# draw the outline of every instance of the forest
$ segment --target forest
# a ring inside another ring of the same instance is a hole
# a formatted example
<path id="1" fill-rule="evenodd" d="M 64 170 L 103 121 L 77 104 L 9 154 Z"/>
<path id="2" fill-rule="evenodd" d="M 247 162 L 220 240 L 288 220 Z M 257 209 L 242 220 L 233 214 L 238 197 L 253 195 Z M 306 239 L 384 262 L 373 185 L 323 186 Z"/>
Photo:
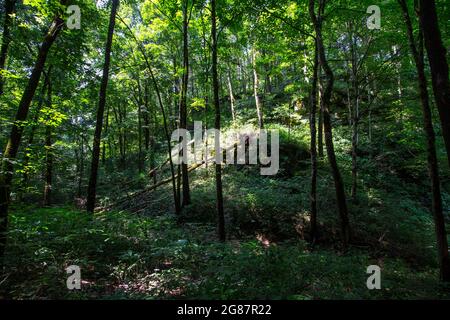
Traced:
<path id="1" fill-rule="evenodd" d="M 198 300 L 359 300 L 450 299 L 450 88 L 450 1 L 438 0 L 154 0 L 0 0 L 0 106 L 0 300 L 88 300 L 93 299 Z"/>

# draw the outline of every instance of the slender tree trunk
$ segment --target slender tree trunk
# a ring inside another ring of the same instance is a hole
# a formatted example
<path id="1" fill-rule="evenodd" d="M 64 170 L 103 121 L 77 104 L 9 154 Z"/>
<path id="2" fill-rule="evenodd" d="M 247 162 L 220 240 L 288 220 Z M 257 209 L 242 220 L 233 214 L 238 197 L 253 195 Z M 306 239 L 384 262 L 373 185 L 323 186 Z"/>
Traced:
<path id="1" fill-rule="evenodd" d="M 143 164 L 142 147 L 142 124 L 141 117 L 142 119 L 141 110 L 142 106 L 140 104 L 138 107 L 138 167 L 139 173 L 142 173 L 143 172 L 143 168 L 144 162 Z"/>
<path id="2" fill-rule="evenodd" d="M 230 68 L 228 71 L 227 78 L 229 93 L 230 99 L 230 103 L 232 118 L 232 119 L 234 123 L 236 119 L 235 108 L 235 99 L 233 93 L 231 78 L 231 73 Z"/>
<path id="3" fill-rule="evenodd" d="M 106 163 L 106 149 L 107 139 L 101 139 L 102 141 L 102 166 L 104 167 Z M 109 107 L 106 107 L 106 115 L 104 127 L 105 136 L 109 135 L 108 134 L 109 126 Z"/>
<path id="4" fill-rule="evenodd" d="M 321 76 L 321 69 L 319 65 L 318 69 L 318 73 L 319 93 L 319 109 L 318 130 L 318 156 L 319 158 L 323 158 L 324 154 L 323 141 L 323 88 Z"/>
<path id="5" fill-rule="evenodd" d="M 143 113 L 144 129 L 144 137 L 145 149 L 147 153 L 148 153 L 150 145 L 150 129 L 149 112 L 150 114 L 149 107 L 149 95 L 147 81 L 144 81 L 144 103 L 145 109 Z M 153 165 L 152 162 L 151 165 Z M 150 168 L 153 169 L 153 167 Z"/>
<path id="6" fill-rule="evenodd" d="M 321 25 L 322 27 L 322 13 L 324 9 L 324 1 L 320 0 L 319 15 L 317 18 L 314 10 L 315 0 L 309 0 L 309 13 L 315 29 L 319 58 L 319 62 L 326 75 L 327 79 L 324 91 L 323 102 L 323 118 L 328 160 L 330 164 L 335 185 L 336 194 L 339 213 L 341 224 L 341 230 L 342 240 L 344 248 L 347 248 L 350 236 L 350 230 L 347 206 L 345 191 L 341 175 L 338 166 L 335 155 L 332 133 L 331 119 L 329 109 L 334 80 L 334 76 L 332 71 L 328 64 L 323 43 Z"/>
<path id="7" fill-rule="evenodd" d="M 154 86 L 158 102 L 161 112 L 163 119 L 163 123 L 165 136 L 167 144 L 169 160 L 171 175 L 172 187 L 174 199 L 175 209 L 176 214 L 180 214 L 180 207 L 179 198 L 177 194 L 176 184 L 175 173 L 172 156 L 171 139 L 169 134 L 168 123 L 162 99 L 160 90 L 152 69 L 150 64 L 149 59 L 145 51 L 141 42 L 137 39 L 132 31 L 128 25 L 121 19 L 122 22 L 126 27 L 137 44 L 144 58 L 148 71 L 149 71 L 151 80 Z"/>
<path id="8" fill-rule="evenodd" d="M 312 244 L 316 243 L 317 237 L 317 189 L 317 160 L 316 137 L 316 120 L 317 98 L 317 88 L 318 66 L 318 55 L 317 42 L 315 48 L 313 68 L 313 74 L 310 98 L 310 131 L 311 141 L 310 145 L 311 151 L 311 180 L 310 201 L 311 213 L 310 224 L 311 222 L 310 231 L 310 239 Z"/>
<path id="9" fill-rule="evenodd" d="M 442 132 L 446 148 L 449 167 L 450 167 L 450 91 L 449 70 L 446 57 L 446 50 L 442 42 L 434 0 L 419 0 L 419 15 L 421 23 L 423 27 L 425 45 L 431 70 L 432 82 L 433 91 L 441 122 Z"/>
<path id="10" fill-rule="evenodd" d="M 16 0 L 4 0 L 4 11 L 5 17 L 4 15 L 3 32 L 2 43 L 0 51 L 0 97 L 3 93 L 4 83 L 4 77 L 1 71 L 5 70 L 7 54 L 11 40 L 11 34 L 10 30 L 12 22 L 12 17 L 10 16 L 14 13 L 15 9 Z"/>
<path id="11" fill-rule="evenodd" d="M 189 62 L 188 39 L 188 0 L 183 0 L 183 73 L 181 93 L 180 102 L 180 129 L 187 129 L 187 93 L 189 78 Z M 182 179 L 183 198 L 182 202 L 182 206 L 189 205 L 191 201 L 190 194 L 189 182 L 188 169 L 188 164 L 183 161 L 181 165 Z M 187 152 L 187 141 L 183 141 L 183 152 Z"/>
<path id="12" fill-rule="evenodd" d="M 46 160 L 45 183 L 43 201 L 43 206 L 50 206 L 52 202 L 52 182 L 53 160 L 52 137 L 52 128 L 50 124 L 47 123 L 45 133 L 45 142 Z M 50 111 L 52 107 L 52 88 L 50 78 L 50 72 L 47 75 L 48 82 L 47 89 L 47 107 Z"/>
<path id="13" fill-rule="evenodd" d="M 99 95 L 99 103 L 97 111 L 96 124 L 92 152 L 91 170 L 89 183 L 87 197 L 87 212 L 93 213 L 95 208 L 96 198 L 96 190 L 98 174 L 98 169 L 100 150 L 101 130 L 102 132 L 104 111 L 106 102 L 106 93 L 109 76 L 110 60 L 111 49 L 115 24 L 116 13 L 119 5 L 119 0 L 112 0 L 112 5 L 109 23 L 107 40 L 105 50 L 105 56 L 102 79 Z"/>
<path id="14" fill-rule="evenodd" d="M 78 184 L 77 198 L 81 198 L 82 192 L 82 182 L 84 174 L 84 158 L 85 154 L 84 149 L 84 140 L 82 136 L 80 139 L 80 158 Z M 80 134 L 83 135 L 83 133 Z"/>
<path id="15" fill-rule="evenodd" d="M 212 70 L 213 92 L 215 111 L 215 129 L 220 130 L 220 112 L 219 89 L 218 77 L 217 64 L 217 41 L 216 18 L 216 0 L 211 0 L 211 26 L 212 48 Z M 225 223 L 223 203 L 222 183 L 221 168 L 221 163 L 215 163 L 216 192 L 217 202 L 218 226 L 218 235 L 220 241 L 225 241 L 226 237 L 225 228 Z"/>
<path id="16" fill-rule="evenodd" d="M 424 130 L 427 138 L 428 168 L 431 183 L 432 203 L 432 210 L 435 224 L 438 252 L 440 267 L 440 280 L 450 282 L 450 259 L 448 249 L 448 244 L 442 205 L 438 165 L 435 142 L 435 136 L 432 121 L 432 115 L 429 100 L 427 81 L 425 73 L 423 51 L 423 44 L 422 25 L 420 24 L 418 47 L 416 46 L 414 38 L 412 25 L 406 1 L 404 0 L 398 0 L 402 9 L 407 31 L 410 47 L 415 63 L 418 75 L 419 92 L 422 105 L 423 118 L 424 122 Z"/>
<path id="17" fill-rule="evenodd" d="M 350 45 L 351 53 L 352 66 L 351 71 L 351 76 L 353 96 L 352 129 L 352 179 L 351 198 L 355 203 L 357 196 L 357 173 L 358 169 L 357 162 L 358 135 L 359 113 L 359 93 L 358 70 L 358 62 L 356 48 L 356 39 L 352 31 L 351 36 L 351 41 Z"/>
<path id="18" fill-rule="evenodd" d="M 3 155 L 2 168 L 3 173 L 0 177 L 0 262 L 2 260 L 6 243 L 6 234 L 8 222 L 8 209 L 10 198 L 10 192 L 13 175 L 13 166 L 12 162 L 16 157 L 21 140 L 23 129 L 22 123 L 26 121 L 30 105 L 35 93 L 42 72 L 44 67 L 48 52 L 58 35 L 65 21 L 57 16 L 52 23 L 40 47 L 38 55 L 32 72 L 20 102 L 18 108 L 5 151 Z"/>
<path id="19" fill-rule="evenodd" d="M 260 101 L 259 92 L 259 79 L 257 71 L 256 60 L 256 51 L 253 47 L 252 50 L 252 56 L 253 80 L 253 88 L 256 107 L 258 120 L 258 125 L 259 129 L 263 129 L 264 125 L 263 120 L 262 106 Z"/>

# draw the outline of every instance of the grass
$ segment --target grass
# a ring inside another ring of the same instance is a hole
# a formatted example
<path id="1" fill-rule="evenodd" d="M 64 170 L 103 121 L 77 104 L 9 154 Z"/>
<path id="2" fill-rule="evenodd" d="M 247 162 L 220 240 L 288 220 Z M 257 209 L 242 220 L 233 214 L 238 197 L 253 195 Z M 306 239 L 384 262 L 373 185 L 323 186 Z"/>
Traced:
<path id="1" fill-rule="evenodd" d="M 0 279 L 0 298 L 19 299 L 131 299 L 177 299 L 181 298 L 228 299 L 325 299 L 329 298 L 358 299 L 383 299 L 450 298 L 448 291 L 437 283 L 437 268 L 415 269 L 404 260 L 385 257 L 374 257 L 370 251 L 354 248 L 345 254 L 324 246 L 311 252 L 303 241 L 295 240 L 273 243 L 250 237 L 244 240 L 233 240 L 223 244 L 215 241 L 214 225 L 207 223 L 177 223 L 175 217 L 168 215 L 154 217 L 131 215 L 126 212 L 110 212 L 89 217 L 86 213 L 67 208 L 29 208 L 14 209 L 11 216 L 9 240 L 6 259 L 6 271 Z M 368 290 L 366 286 L 366 267 L 377 263 L 382 269 L 382 290 Z M 66 267 L 73 264 L 81 267 L 82 290 L 69 291 L 66 287 Z"/>

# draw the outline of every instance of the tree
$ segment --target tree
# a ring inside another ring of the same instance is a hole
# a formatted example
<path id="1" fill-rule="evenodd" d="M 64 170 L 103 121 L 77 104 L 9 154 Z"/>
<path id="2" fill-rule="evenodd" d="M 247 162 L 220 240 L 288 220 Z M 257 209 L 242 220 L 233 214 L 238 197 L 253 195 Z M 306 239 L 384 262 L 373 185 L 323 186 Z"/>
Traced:
<path id="1" fill-rule="evenodd" d="M 427 51 L 431 72 L 433 90 L 437 108 L 440 116 L 442 131 L 447 153 L 448 162 L 450 167 L 450 89 L 449 70 L 446 55 L 446 50 L 442 42 L 441 37 L 436 10 L 435 0 L 419 0 L 419 16 L 423 29 L 425 46 Z"/>
<path id="2" fill-rule="evenodd" d="M 182 9 L 183 13 L 183 72 L 180 102 L 180 129 L 187 129 L 187 93 L 189 78 L 189 55 L 188 32 L 188 26 L 190 17 L 188 17 L 188 0 L 183 0 Z M 189 180 L 187 163 L 183 162 L 181 165 L 183 196 L 182 205 L 189 205 L 191 201 L 190 197 Z M 184 150 L 186 150 L 187 144 L 187 140 L 182 142 L 185 146 Z"/>
<path id="3" fill-rule="evenodd" d="M 254 95 L 257 114 L 258 120 L 258 127 L 261 129 L 265 128 L 264 127 L 263 114 L 262 107 L 259 95 L 259 78 L 257 70 L 257 65 L 256 60 L 257 54 L 256 50 L 253 46 L 252 49 L 252 60 L 253 82 L 253 89 Z"/>
<path id="4" fill-rule="evenodd" d="M 434 130 L 433 128 L 431 108 L 430 107 L 427 83 L 425 72 L 423 50 L 423 40 L 422 25 L 420 22 L 419 33 L 419 38 L 417 44 L 414 37 L 412 24 L 407 4 L 405 0 L 398 0 L 402 10 L 407 32 L 411 52 L 413 56 L 417 71 L 418 77 L 419 94 L 422 106 L 424 132 L 427 138 L 427 150 L 428 170 L 431 183 L 432 203 L 432 209 L 435 225 L 438 251 L 438 255 L 440 266 L 440 277 L 442 281 L 450 282 L 450 259 L 442 205 L 439 173 Z"/>
<path id="5" fill-rule="evenodd" d="M 4 75 L 3 73 L 5 69 L 7 55 L 9 47 L 11 40 L 11 34 L 10 30 L 12 22 L 12 14 L 14 13 L 15 9 L 16 0 L 4 0 L 4 11 L 5 17 L 4 15 L 3 32 L 2 43 L 0 51 L 0 95 L 4 94 L 3 93 L 4 81 Z"/>
<path id="6" fill-rule="evenodd" d="M 23 131 L 23 122 L 26 121 L 30 105 L 35 93 L 42 72 L 46 61 L 49 50 L 53 44 L 65 22 L 58 16 L 56 16 L 50 26 L 39 49 L 38 55 L 26 87 L 22 95 L 8 141 L 3 156 L 0 180 L 0 259 L 3 259 L 6 242 L 6 234 L 8 223 L 8 210 L 10 199 L 10 192 L 13 175 L 13 164 L 19 148 Z"/>
<path id="7" fill-rule="evenodd" d="M 106 46 L 105 47 L 105 53 L 103 70 L 102 79 L 100 87 L 98 110 L 97 108 L 96 126 L 92 151 L 91 169 L 87 197 L 87 211 L 93 213 L 95 208 L 96 196 L 96 190 L 98 174 L 98 169 L 100 153 L 101 131 L 102 133 L 104 111 L 106 102 L 106 94 L 109 76 L 110 61 L 111 49 L 114 31 L 116 14 L 119 4 L 119 0 L 112 0 L 112 5 L 109 23 Z"/>
<path id="8" fill-rule="evenodd" d="M 325 0 L 319 0 L 318 16 L 315 12 L 315 0 L 309 0 L 309 13 L 315 30 L 317 47 L 318 47 L 319 62 L 321 67 L 324 71 L 327 79 L 325 85 L 323 97 L 323 122 L 328 160 L 330 164 L 335 186 L 338 208 L 341 224 L 341 235 L 344 248 L 348 246 L 350 235 L 350 230 L 344 185 L 342 179 L 336 159 L 333 140 L 330 113 L 330 101 L 333 88 L 334 76 L 332 71 L 328 64 L 325 54 L 322 35 L 322 12 L 325 10 Z"/>
<path id="9" fill-rule="evenodd" d="M 316 123 L 317 101 L 317 94 L 318 72 L 318 50 L 317 41 L 315 41 L 315 49 L 313 67 L 312 83 L 311 87 L 310 98 L 310 131 L 311 141 L 310 145 L 311 151 L 311 188 L 310 192 L 311 222 L 310 235 L 311 239 L 311 243 L 315 243 L 317 236 L 317 158 L 316 135 Z"/>
<path id="10" fill-rule="evenodd" d="M 43 202 L 44 206 L 51 206 L 52 182 L 53 160 L 52 133 L 52 125 L 48 122 L 45 127 L 45 143 L 46 159 L 45 180 L 44 195 Z M 46 74 L 47 86 L 47 107 L 50 111 L 52 108 L 52 86 L 50 78 L 50 73 Z M 49 119 L 46 120 L 49 121 Z"/>
<path id="11" fill-rule="evenodd" d="M 220 131 L 221 119 L 220 109 L 219 90 L 218 73 L 217 66 L 218 62 L 217 53 L 217 36 L 216 13 L 216 0 L 211 0 L 211 32 L 212 44 L 211 48 L 212 54 L 212 75 L 213 95 L 215 111 L 215 129 Z M 225 241 L 226 237 L 223 203 L 222 179 L 221 172 L 221 164 L 216 162 L 215 165 L 216 194 L 217 215 L 218 221 L 218 235 L 220 241 Z"/>

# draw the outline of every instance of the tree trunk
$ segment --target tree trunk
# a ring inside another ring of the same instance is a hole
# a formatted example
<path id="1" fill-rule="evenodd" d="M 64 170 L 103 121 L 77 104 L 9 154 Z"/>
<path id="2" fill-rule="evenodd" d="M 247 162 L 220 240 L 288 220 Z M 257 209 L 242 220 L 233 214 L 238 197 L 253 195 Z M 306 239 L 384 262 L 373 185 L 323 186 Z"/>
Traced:
<path id="1" fill-rule="evenodd" d="M 350 45 L 352 65 L 351 70 L 351 77 L 353 96 L 351 100 L 353 108 L 352 113 L 352 152 L 351 150 L 352 158 L 352 180 L 351 197 L 354 202 L 356 202 L 357 184 L 357 159 L 358 137 L 359 111 L 359 93 L 358 70 L 358 63 L 356 48 L 356 39 L 352 31 L 351 34 Z"/>
<path id="2" fill-rule="evenodd" d="M 323 87 L 321 78 L 321 69 L 319 65 L 318 70 L 318 74 L 319 94 L 319 113 L 318 118 L 319 116 L 318 123 L 318 156 L 319 158 L 323 158 L 324 154 L 323 141 Z"/>
<path id="3" fill-rule="evenodd" d="M 211 23 L 212 51 L 212 70 L 213 92 L 215 111 L 215 129 L 220 130 L 220 112 L 219 89 L 218 77 L 217 64 L 217 46 L 216 13 L 216 4 L 215 0 L 211 0 Z M 223 204 L 222 181 L 221 172 L 221 163 L 215 163 L 216 192 L 217 202 L 218 226 L 218 235 L 220 241 L 225 241 L 226 238 L 225 227 L 224 211 Z"/>
<path id="4" fill-rule="evenodd" d="M 449 167 L 450 167 L 450 92 L 449 71 L 446 56 L 446 50 L 442 43 L 436 10 L 435 0 L 420 0 L 419 16 L 423 28 L 425 45 L 431 70 L 432 82 L 433 91 L 441 122 L 442 132 L 446 148 Z"/>
<path id="5" fill-rule="evenodd" d="M 106 147 L 107 141 L 106 139 L 102 139 L 102 157 L 101 162 L 102 160 L 102 166 L 104 167 L 106 163 Z M 105 135 L 108 135 L 109 125 L 109 107 L 107 107 L 106 110 L 106 114 L 104 128 Z"/>
<path id="6" fill-rule="evenodd" d="M 230 99 L 230 103 L 232 118 L 232 119 L 234 123 L 236 119 L 235 108 L 235 99 L 233 93 L 232 85 L 231 80 L 231 73 L 230 68 L 228 71 L 227 78 L 229 93 Z"/>
<path id="7" fill-rule="evenodd" d="M 416 46 L 414 38 L 412 25 L 407 5 L 405 0 L 398 0 L 402 9 L 407 31 L 410 47 L 415 63 L 418 75 L 419 90 L 422 107 L 424 125 L 424 129 L 427 139 L 428 169 L 431 183 L 432 203 L 432 209 L 435 225 L 436 235 L 437 239 L 438 255 L 440 266 L 440 280 L 450 282 L 450 259 L 448 249 L 448 244 L 442 205 L 440 186 L 440 182 L 435 142 L 435 135 L 432 122 L 432 115 L 430 105 L 424 65 L 423 48 L 423 41 L 422 26 L 420 22 L 418 47 Z"/>
<path id="8" fill-rule="evenodd" d="M 80 198 L 81 198 L 82 192 L 82 183 L 84 172 L 84 158 L 85 154 L 84 149 L 84 140 L 82 136 L 80 139 L 80 162 L 79 167 L 78 186 L 77 197 Z M 83 133 L 80 134 L 83 135 Z"/>
<path id="9" fill-rule="evenodd" d="M 115 24 L 116 13 L 119 5 L 119 0 L 112 0 L 112 5 L 109 23 L 107 40 L 105 50 L 105 55 L 102 79 L 99 95 L 99 103 L 97 111 L 96 124 L 92 152 L 91 168 L 90 177 L 87 195 L 87 212 L 93 213 L 95 208 L 96 196 L 96 189 L 98 174 L 98 170 L 100 150 L 101 130 L 102 132 L 104 111 L 106 102 L 106 94 L 109 75 L 110 59 L 111 49 Z"/>
<path id="10" fill-rule="evenodd" d="M 2 43 L 0 51 L 0 95 L 4 94 L 3 93 L 4 83 L 4 77 L 1 71 L 5 70 L 6 60 L 9 47 L 11 40 L 10 28 L 12 23 L 12 19 L 11 15 L 14 13 L 16 0 L 5 0 L 4 5 L 4 11 L 5 17 L 4 15 L 3 32 Z"/>
<path id="11" fill-rule="evenodd" d="M 315 0 L 309 0 L 309 13 L 315 29 L 319 58 L 319 62 L 326 75 L 327 79 L 324 91 L 323 102 L 323 118 L 328 160 L 330 164 L 333 176 L 335 187 L 338 207 L 341 224 L 341 233 L 344 249 L 347 248 L 350 236 L 350 230 L 345 192 L 343 183 L 336 159 L 335 154 L 332 133 L 331 119 L 329 109 L 334 80 L 334 76 L 332 71 L 328 64 L 323 43 L 321 25 L 322 27 L 322 13 L 324 9 L 324 0 L 319 0 L 319 15 L 317 18 L 314 10 Z"/>
<path id="12" fill-rule="evenodd" d="M 311 222 L 310 231 L 310 239 L 312 244 L 316 243 L 317 237 L 317 201 L 316 203 L 317 195 L 317 160 L 316 137 L 316 120 L 317 98 L 317 88 L 318 66 L 318 61 L 317 42 L 315 48 L 313 68 L 313 76 L 310 97 L 310 132 L 311 140 L 310 144 L 311 152 L 311 184 L 310 197 L 311 215 L 310 224 Z"/>
<path id="13" fill-rule="evenodd" d="M 147 153 L 148 153 L 150 145 L 150 129 L 149 112 L 150 114 L 149 105 L 149 94 L 148 90 L 147 81 L 144 81 L 144 103 L 145 109 L 143 113 L 144 129 L 144 137 L 145 149 Z M 153 165 L 152 162 L 151 165 Z"/>
<path id="14" fill-rule="evenodd" d="M 3 155 L 2 168 L 3 173 L 0 177 L 0 260 L 2 260 L 6 243 L 6 235 L 8 220 L 8 209 L 10 198 L 10 191 L 13 174 L 13 161 L 16 157 L 23 131 L 22 123 L 26 121 L 30 105 L 35 93 L 42 72 L 44 67 L 48 52 L 58 35 L 65 21 L 57 16 L 52 23 L 40 47 L 38 55 L 32 72 L 20 102 L 18 108 L 5 151 Z"/>
<path id="15" fill-rule="evenodd" d="M 143 168 L 144 162 L 143 164 L 142 147 L 142 124 L 141 117 L 142 119 L 141 111 L 142 105 L 139 105 L 138 108 L 137 113 L 138 111 L 138 167 L 139 173 L 142 173 L 143 172 Z"/>
<path id="16" fill-rule="evenodd" d="M 189 62 L 188 39 L 188 0 L 183 0 L 183 73 L 181 93 L 180 102 L 180 123 L 179 127 L 182 129 L 187 129 L 187 93 L 189 77 Z M 190 196 L 189 180 L 188 171 L 188 164 L 183 161 L 181 165 L 182 178 L 182 182 L 183 196 L 182 205 L 189 205 L 191 201 Z M 183 141 L 183 152 L 187 152 L 187 141 Z"/>
<path id="17" fill-rule="evenodd" d="M 263 117 L 262 108 L 259 95 L 259 79 L 257 71 L 256 62 L 256 51 L 253 47 L 252 50 L 252 56 L 253 80 L 253 88 L 256 107 L 258 120 L 258 125 L 259 129 L 263 129 L 264 125 L 263 121 Z"/>
<path id="18" fill-rule="evenodd" d="M 45 183 L 43 201 L 43 206 L 50 206 L 52 202 L 51 195 L 52 197 L 52 181 L 53 161 L 52 138 L 52 128 L 50 124 L 47 123 L 45 133 L 45 144 L 46 160 Z M 47 107 L 50 111 L 52 107 L 52 88 L 50 78 L 50 72 L 47 75 L 48 82 L 47 89 Z M 51 119 L 47 119 L 48 122 Z"/>

